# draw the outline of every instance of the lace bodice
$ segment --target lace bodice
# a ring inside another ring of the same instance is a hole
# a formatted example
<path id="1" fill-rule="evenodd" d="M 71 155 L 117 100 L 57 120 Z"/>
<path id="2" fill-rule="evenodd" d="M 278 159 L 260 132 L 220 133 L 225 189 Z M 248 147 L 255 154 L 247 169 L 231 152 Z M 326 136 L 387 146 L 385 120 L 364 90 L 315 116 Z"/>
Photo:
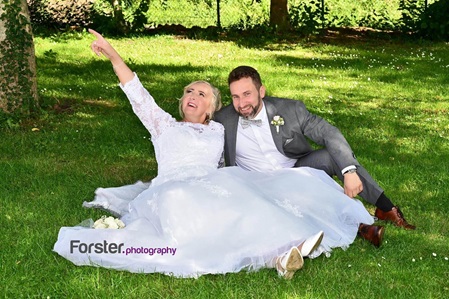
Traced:
<path id="1" fill-rule="evenodd" d="M 153 98 L 150 94 L 142 85 L 136 74 L 132 81 L 120 86 L 127 96 L 132 106 L 134 112 L 139 118 L 151 135 L 158 164 L 158 177 L 152 181 L 152 184 L 159 184 L 169 180 L 177 180 L 194 176 L 201 176 L 217 168 L 222 154 L 224 142 L 224 129 L 222 125 L 216 122 L 212 121 L 207 125 L 184 122 L 179 122 L 156 104 Z"/>

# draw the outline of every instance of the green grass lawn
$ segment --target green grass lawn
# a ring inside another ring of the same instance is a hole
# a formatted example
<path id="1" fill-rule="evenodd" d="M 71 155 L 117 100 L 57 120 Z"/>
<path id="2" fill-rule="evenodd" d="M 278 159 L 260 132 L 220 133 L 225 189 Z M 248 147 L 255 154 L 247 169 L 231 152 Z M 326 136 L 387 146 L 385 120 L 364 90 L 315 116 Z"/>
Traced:
<path id="1" fill-rule="evenodd" d="M 391 38 L 364 38 L 331 36 L 311 39 L 261 37 L 254 33 L 232 38 L 226 35 L 209 39 L 160 34 L 149 36 L 110 39 L 160 105 L 169 112 L 177 116 L 177 101 L 185 85 L 193 80 L 207 79 L 220 88 L 226 103 L 230 101 L 226 81 L 229 71 L 237 65 L 248 64 L 258 69 L 270 95 L 303 100 L 311 111 L 325 118 L 341 129 L 361 162 L 370 172 L 396 204 L 400 205 L 407 219 L 418 227 L 416 231 L 406 231 L 387 224 L 383 247 L 377 249 L 359 237 L 347 251 L 336 249 L 331 256 L 305 261 L 305 267 L 290 281 L 280 280 L 274 270 L 222 275 L 208 275 L 195 279 L 179 279 L 158 274 L 135 274 L 91 267 L 77 267 L 51 251 L 61 226 L 73 226 L 89 218 L 98 219 L 104 212 L 81 208 L 83 200 L 92 200 L 95 188 L 118 186 L 154 178 L 157 168 L 148 134 L 132 111 L 108 62 L 95 56 L 88 47 L 93 38 L 85 33 L 35 38 L 39 91 L 44 112 L 39 119 L 26 121 L 15 127 L 1 129 L 0 158 L 1 233 L 0 251 L 1 261 L 0 288 L 5 298 L 31 297 L 36 298 L 388 298 L 449 298 L 449 173 L 449 46 L 443 43 L 412 42 Z"/>

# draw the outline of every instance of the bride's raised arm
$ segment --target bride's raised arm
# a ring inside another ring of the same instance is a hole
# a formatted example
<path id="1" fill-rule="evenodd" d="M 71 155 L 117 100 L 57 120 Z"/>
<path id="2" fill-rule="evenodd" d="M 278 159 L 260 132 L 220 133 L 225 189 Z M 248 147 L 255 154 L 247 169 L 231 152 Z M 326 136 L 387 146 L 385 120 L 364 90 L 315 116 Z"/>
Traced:
<path id="1" fill-rule="evenodd" d="M 115 49 L 110 45 L 108 41 L 105 40 L 101 34 L 92 29 L 89 29 L 89 32 L 95 36 L 96 40 L 91 43 L 91 47 L 94 52 L 99 56 L 103 55 L 111 61 L 114 70 L 119 79 L 121 84 L 124 85 L 130 81 L 134 78 L 134 74 L 131 70 L 125 63 L 121 57 Z"/>
<path id="2" fill-rule="evenodd" d="M 136 114 L 152 136 L 152 138 L 156 138 L 162 133 L 165 128 L 169 127 L 171 123 L 176 121 L 171 115 L 167 113 L 158 106 L 151 95 L 141 84 L 137 76 L 126 64 L 118 53 L 101 34 L 89 28 L 89 32 L 97 38 L 91 44 L 92 50 L 99 56 L 103 55 L 111 61 L 114 70 L 120 82 L 120 86 L 127 96 L 132 106 L 134 113 Z"/>

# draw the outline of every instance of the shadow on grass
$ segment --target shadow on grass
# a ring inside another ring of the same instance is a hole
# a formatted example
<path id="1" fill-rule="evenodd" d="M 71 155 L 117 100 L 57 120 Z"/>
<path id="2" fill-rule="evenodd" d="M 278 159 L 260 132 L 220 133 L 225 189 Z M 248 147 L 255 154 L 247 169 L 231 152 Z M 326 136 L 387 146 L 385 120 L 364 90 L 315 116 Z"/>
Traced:
<path id="1" fill-rule="evenodd" d="M 351 47 L 363 44 L 364 47 L 371 47 L 376 48 L 384 44 L 401 44 L 416 43 L 416 41 L 423 43 L 431 43 L 406 33 L 377 30 L 366 27 L 340 27 L 321 29 L 314 34 L 306 34 L 299 30 L 291 30 L 286 32 L 280 33 L 268 26 L 260 25 L 245 30 L 234 28 L 220 28 L 212 26 L 205 28 L 196 27 L 188 28 L 181 25 L 172 24 L 174 25 L 159 25 L 158 27 L 148 29 L 142 34 L 147 35 L 171 35 L 176 37 L 210 41 L 214 42 L 221 41 L 231 41 L 241 47 L 252 49 L 277 50 L 287 50 L 299 44 L 312 47 L 318 44 L 338 45 L 344 47 Z"/>
<path id="2" fill-rule="evenodd" d="M 73 113 L 78 109 L 89 107 L 96 110 L 120 110 L 129 108 L 129 103 L 120 88 L 116 77 L 108 61 L 88 61 L 81 64 L 77 62 L 71 63 L 49 63 L 44 59 L 38 59 L 39 75 L 43 105 L 56 113 Z M 138 74 L 139 78 L 161 106 L 168 112 L 176 117 L 178 113 L 178 100 L 182 95 L 184 86 L 195 80 L 205 79 L 198 75 L 206 72 L 209 68 L 203 67 L 196 67 L 189 65 L 178 66 L 157 64 L 147 65 L 139 65 L 127 62 L 130 67 Z M 220 78 L 207 75 L 209 81 L 223 90 L 223 84 L 217 84 Z"/>

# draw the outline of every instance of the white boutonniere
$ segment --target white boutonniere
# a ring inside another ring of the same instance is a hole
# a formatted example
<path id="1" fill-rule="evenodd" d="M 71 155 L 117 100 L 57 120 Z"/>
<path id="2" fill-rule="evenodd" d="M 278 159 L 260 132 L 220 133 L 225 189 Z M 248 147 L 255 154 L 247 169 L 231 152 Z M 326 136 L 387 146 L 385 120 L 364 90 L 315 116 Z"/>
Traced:
<path id="1" fill-rule="evenodd" d="M 102 217 L 94 222 L 93 228 L 96 229 L 120 229 L 125 227 L 125 225 L 120 219 L 112 217 L 113 216 L 105 217 L 107 216 L 102 216 Z"/>
<path id="2" fill-rule="evenodd" d="M 276 115 L 275 117 L 274 115 L 272 122 L 271 120 L 271 124 L 276 126 L 276 130 L 278 134 L 279 132 L 279 126 L 285 125 L 284 124 L 284 119 L 278 115 Z"/>

